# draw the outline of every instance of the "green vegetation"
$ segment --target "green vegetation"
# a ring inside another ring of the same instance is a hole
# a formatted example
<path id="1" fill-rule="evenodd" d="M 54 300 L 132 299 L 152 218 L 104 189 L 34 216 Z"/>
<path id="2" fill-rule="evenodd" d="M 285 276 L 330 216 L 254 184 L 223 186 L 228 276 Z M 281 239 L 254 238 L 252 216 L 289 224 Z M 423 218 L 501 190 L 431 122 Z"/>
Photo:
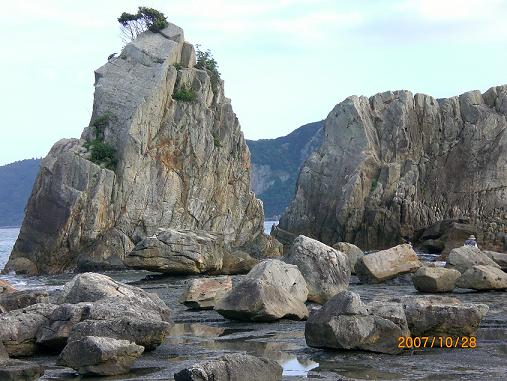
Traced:
<path id="1" fill-rule="evenodd" d="M 117 20 L 121 25 L 121 30 L 124 36 L 128 40 L 133 40 L 140 34 L 148 30 L 153 32 L 157 32 L 167 27 L 169 24 L 165 15 L 161 12 L 153 8 L 145 7 L 139 7 L 137 14 L 131 14 L 124 11 Z"/>
<path id="2" fill-rule="evenodd" d="M 190 88 L 184 85 L 178 90 L 173 93 L 173 99 L 186 102 L 192 102 L 196 101 L 197 97 L 197 94 Z"/>
<path id="3" fill-rule="evenodd" d="M 214 58 L 210 50 L 204 51 L 200 50 L 200 45 L 196 45 L 196 63 L 195 67 L 202 70 L 206 70 L 210 76 L 212 88 L 215 91 L 217 88 L 220 81 L 220 77 L 221 73 L 218 70 L 218 63 Z"/>
<path id="4" fill-rule="evenodd" d="M 179 63 L 174 63 L 173 65 L 177 71 L 181 70 L 182 69 L 182 65 Z"/>
<path id="5" fill-rule="evenodd" d="M 221 142 L 216 132 L 212 132 L 213 139 L 214 143 L 214 146 L 218 148 L 221 148 L 222 146 Z"/>
<path id="6" fill-rule="evenodd" d="M 90 153 L 91 153 L 90 160 L 95 163 L 109 169 L 114 170 L 117 164 L 116 155 L 116 150 L 109 144 L 104 142 L 104 133 L 107 126 L 108 126 L 111 119 L 111 113 L 106 112 L 95 119 L 91 124 L 95 129 L 95 139 L 91 141 L 86 142 L 85 146 Z"/>
<path id="7" fill-rule="evenodd" d="M 378 183 L 377 179 L 373 179 L 371 185 L 371 192 L 374 192 L 377 187 Z"/>

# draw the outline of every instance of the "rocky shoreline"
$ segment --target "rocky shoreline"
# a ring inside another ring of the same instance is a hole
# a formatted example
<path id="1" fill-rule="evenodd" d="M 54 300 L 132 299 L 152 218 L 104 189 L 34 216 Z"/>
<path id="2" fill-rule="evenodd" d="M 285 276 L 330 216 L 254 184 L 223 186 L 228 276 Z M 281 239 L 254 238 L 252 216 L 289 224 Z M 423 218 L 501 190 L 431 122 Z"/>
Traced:
<path id="1" fill-rule="evenodd" d="M 89 368 L 76 364 L 83 358 L 74 354 L 92 345 L 107 350 L 96 336 L 115 337 L 107 342 L 107 349 L 113 344 L 126 357 L 126 351 L 134 351 L 136 357 L 113 368 L 118 380 L 185 380 L 197 371 L 222 372 L 224 368 L 251 366 L 257 379 L 290 380 L 304 379 L 345 380 L 367 379 L 430 379 L 443 372 L 451 379 L 473 380 L 478 374 L 500 380 L 507 370 L 504 359 L 507 336 L 507 303 L 504 290 L 485 292 L 455 289 L 451 298 L 440 293 L 420 293 L 415 288 L 411 278 L 401 272 L 388 282 L 361 282 L 358 277 L 352 276 L 346 290 L 339 292 L 322 306 L 308 301 L 310 316 L 307 322 L 290 319 L 252 319 L 252 315 L 230 315 L 219 311 L 226 305 L 238 305 L 234 297 L 225 304 L 219 301 L 245 284 L 251 285 L 239 295 L 243 298 L 253 294 L 255 279 L 270 274 L 261 284 L 283 281 L 277 274 L 293 268 L 278 260 L 267 260 L 258 265 L 247 275 L 235 275 L 231 277 L 173 276 L 126 271 L 107 274 L 129 283 L 123 285 L 103 275 L 89 273 L 73 276 L 69 274 L 44 278 L 50 292 L 39 290 L 33 291 L 38 297 L 34 299 L 18 298 L 18 303 L 29 304 L 23 310 L 52 309 L 43 313 L 50 331 L 33 333 L 38 346 L 14 346 L 7 340 L 7 350 L 16 357 L 29 354 L 28 361 L 45 369 L 43 380 L 69 380 L 75 377 L 75 370 L 86 373 Z M 396 345 L 398 336 L 472 336 L 477 338 L 477 348 L 439 348 L 399 349 Z M 357 338 L 353 330 L 337 330 L 332 341 L 324 326 L 309 329 L 318 321 L 322 324 L 332 316 L 362 325 L 373 319 L 380 328 L 373 341 Z M 206 281 L 205 291 L 211 283 L 225 288 L 225 294 L 216 297 L 217 310 L 185 304 L 182 296 L 188 295 L 192 286 Z M 1 313 L 0 336 L 5 345 L 9 331 L 4 323 L 22 310 Z M 54 338 L 70 337 L 67 346 L 74 345 L 68 352 L 75 356 L 58 354 L 66 344 Z M 446 271 L 457 271 L 434 266 L 434 262 L 421 261 L 419 269 L 442 269 Z M 125 328 L 125 318 L 140 322 L 135 330 Z M 28 294 L 32 291 L 15 291 L 4 284 L 6 295 Z M 251 307 L 269 293 L 260 293 L 246 304 Z M 256 358 L 266 358 L 275 363 L 256 364 Z M 451 254 L 453 258 L 463 254 L 463 247 Z M 306 280 L 294 278 L 294 282 L 306 287 Z M 268 376 L 260 370 L 267 366 L 271 370 Z M 327 308 L 330 317 L 319 317 Z M 480 265 L 469 263 L 467 271 Z M 394 258 L 400 250 L 390 252 Z M 362 261 L 375 253 L 362 256 Z M 115 311 L 122 311 L 120 320 Z M 110 372 L 110 363 L 103 372 Z M 85 347 L 76 347 L 76 341 Z"/>

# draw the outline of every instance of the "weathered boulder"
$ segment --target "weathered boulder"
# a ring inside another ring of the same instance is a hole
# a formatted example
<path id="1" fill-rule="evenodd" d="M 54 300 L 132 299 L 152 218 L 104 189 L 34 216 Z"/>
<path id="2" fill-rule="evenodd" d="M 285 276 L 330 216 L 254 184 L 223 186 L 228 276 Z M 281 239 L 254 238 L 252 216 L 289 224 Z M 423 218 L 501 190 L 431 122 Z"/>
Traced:
<path id="1" fill-rule="evenodd" d="M 349 291 L 342 291 L 327 302 L 322 308 L 313 310 L 305 325 L 305 337 L 307 345 L 311 347 L 339 349 L 354 349 L 393 354 L 401 352 L 397 345 L 398 337 L 410 335 L 401 304 L 391 303 L 382 307 L 374 304 L 367 307 L 360 299 L 359 295 Z"/>
<path id="2" fill-rule="evenodd" d="M 223 277 L 193 279 L 188 281 L 185 289 L 179 301 L 191 309 L 213 309 L 215 305 L 226 293 L 232 289 L 232 278 L 228 276 Z"/>
<path id="3" fill-rule="evenodd" d="M 93 273 L 85 273 L 76 275 L 70 282 L 66 283 L 58 299 L 58 303 L 69 303 L 74 304 L 82 302 L 93 302 L 93 309 L 97 315 L 103 315 L 108 316 L 108 304 L 110 312 L 115 309 L 126 312 L 130 311 L 129 315 L 134 316 L 145 314 L 149 315 L 151 319 L 169 321 L 171 311 L 158 295 L 144 291 L 140 288 L 118 282 L 105 275 Z"/>
<path id="4" fill-rule="evenodd" d="M 33 362 L 24 361 L 12 359 L 0 359 L 0 380 L 5 381 L 31 381 L 38 380 L 44 373 L 44 368 L 38 364 Z"/>
<path id="5" fill-rule="evenodd" d="M 244 354 L 234 353 L 232 354 L 227 354 L 217 359 L 205 361 L 194 365 L 175 374 L 174 377 L 175 381 L 250 381 L 278 381 L 282 379 L 282 368 L 277 362 L 263 358 Z"/>
<path id="6" fill-rule="evenodd" d="M 222 267 L 219 271 L 220 274 L 230 275 L 237 274 L 245 274 L 249 272 L 253 267 L 259 263 L 259 261 L 251 256 L 246 252 L 241 250 L 237 250 L 231 254 L 229 251 L 225 251 L 223 256 Z"/>
<path id="7" fill-rule="evenodd" d="M 55 351 L 61 351 L 67 343 L 68 338 L 73 327 L 78 323 L 90 317 L 90 312 L 93 305 L 92 303 L 79 303 L 77 304 L 61 304 L 54 309 L 48 317 L 48 321 L 38 329 L 36 336 L 36 342 L 38 344 Z"/>
<path id="8" fill-rule="evenodd" d="M 450 292 L 455 288 L 457 279 L 461 276 L 460 272 L 456 270 L 439 267 L 420 267 L 412 278 L 414 286 L 420 292 L 434 293 L 443 292 Z"/>
<path id="9" fill-rule="evenodd" d="M 476 265 L 466 270 L 456 282 L 456 286 L 462 288 L 480 290 L 502 290 L 507 289 L 507 273 L 496 267 L 480 265 Z"/>
<path id="10" fill-rule="evenodd" d="M 144 348 L 126 340 L 119 340 L 107 337 L 86 336 L 87 337 L 69 342 L 60 355 L 57 362 L 60 365 L 69 367 L 74 369 L 79 373 L 85 375 L 117 375 L 127 373 L 130 369 L 135 361 L 140 357 L 144 350 Z"/>
<path id="11" fill-rule="evenodd" d="M 491 259 L 498 265 L 499 265 L 502 270 L 506 271 L 507 269 L 507 253 L 502 253 L 491 251 L 483 251 L 484 255 L 485 254 Z"/>
<path id="12" fill-rule="evenodd" d="M 356 264 L 356 272 L 361 281 L 365 283 L 377 283 L 385 281 L 406 273 L 414 272 L 421 267 L 421 263 L 418 258 L 416 253 L 409 244 L 403 244 L 389 249 L 380 251 L 363 256 Z"/>
<path id="13" fill-rule="evenodd" d="M 285 263 L 279 260 L 272 259 L 263 261 L 257 265 L 215 305 L 215 310 L 223 316 L 230 319 L 260 321 L 271 321 L 283 318 L 302 320 L 308 316 L 308 311 L 305 304 L 308 294 L 307 286 L 303 276 L 296 266 Z"/>
<path id="14" fill-rule="evenodd" d="M 414 240 L 414 244 L 422 250 L 422 251 L 430 253 L 439 253 L 445 258 L 451 250 L 462 246 L 464 241 L 472 234 L 477 235 L 477 229 L 465 220 L 459 220 L 447 219 L 445 220 L 436 222 L 430 226 L 425 228 L 420 231 L 415 233 Z"/>
<path id="15" fill-rule="evenodd" d="M 350 96 L 335 107 L 327 116 L 323 144 L 306 161 L 300 171 L 294 199 L 281 218 L 279 224 L 281 231 L 307 235 L 327 244 L 333 244 L 338 241 L 351 242 L 366 250 L 391 247 L 436 222 L 448 219 L 465 221 L 476 229 L 477 237 L 482 247 L 499 246 L 498 232 L 504 232 L 507 227 L 507 172 L 504 167 L 507 157 L 507 108 L 505 104 L 507 85 L 492 88 L 483 94 L 478 91 L 471 91 L 459 96 L 438 100 L 428 95 L 418 94 L 414 95 L 408 91 L 388 91 L 369 97 Z"/>
<path id="16" fill-rule="evenodd" d="M 147 30 L 125 46 L 120 55 L 96 70 L 93 110 L 89 126 L 84 129 L 80 139 L 65 139 L 56 143 L 41 163 L 41 168 L 26 208 L 26 215 L 18 238 L 6 267 L 20 273 L 56 273 L 75 269 L 108 269 L 121 267 L 127 254 L 143 240 L 156 234 L 159 228 L 208 232 L 221 235 L 223 244 L 233 252 L 239 248 L 250 253 L 268 242 L 263 233 L 263 212 L 261 203 L 250 190 L 250 155 L 230 100 L 225 97 L 223 80 L 212 78 L 211 72 L 193 67 L 195 53 L 191 44 L 185 42 L 183 29 L 172 24 L 158 34 Z M 100 160 L 93 155 L 98 141 L 111 147 L 112 155 Z M 184 88 L 196 96 L 194 101 L 185 101 L 179 96 Z"/>
<path id="17" fill-rule="evenodd" d="M 288 263 L 296 265 L 301 272 L 306 282 L 308 289 L 308 300 L 318 303 L 324 303 L 339 292 L 347 289 L 350 281 L 350 269 L 348 261 L 344 254 L 316 240 L 300 235 L 294 241 L 288 253 L 284 256 L 283 260 Z"/>
<path id="18" fill-rule="evenodd" d="M 42 304 L 35 304 L 22 309 L 11 311 L 0 315 L 0 342 L 2 342 L 10 356 L 15 357 L 28 356 L 33 355 L 36 351 L 36 336 L 37 332 L 40 328 L 48 323 L 50 314 L 57 306 L 52 304 L 44 303 Z"/>
<path id="19" fill-rule="evenodd" d="M 27 307 L 28 306 L 39 303 L 49 303 L 49 297 L 47 292 L 43 290 L 24 290 L 20 291 L 16 291 L 7 293 L 0 294 L 0 304 L 6 311 L 10 311 Z"/>
<path id="20" fill-rule="evenodd" d="M 447 260 L 446 267 L 455 269 L 463 273 L 468 269 L 476 265 L 484 265 L 499 268 L 501 267 L 479 249 L 471 246 L 461 246 L 461 247 L 454 249 L 450 252 Z"/>
<path id="21" fill-rule="evenodd" d="M 8 281 L 1 279 L 0 280 L 0 294 L 7 293 L 11 293 L 17 291 Z"/>
<path id="22" fill-rule="evenodd" d="M 484 304 L 464 304 L 457 298 L 437 296 L 407 296 L 400 298 L 396 298 L 392 301 L 400 302 L 403 306 L 410 331 L 413 336 L 471 336 L 475 335 L 482 319 L 490 308 Z"/>
<path id="23" fill-rule="evenodd" d="M 154 236 L 146 238 L 137 244 L 132 252 L 126 257 L 125 262 L 128 267 L 136 269 L 143 269 L 170 274 L 197 274 L 211 272 L 221 269 L 223 258 L 223 246 L 216 235 L 212 235 L 203 231 L 196 232 L 188 231 L 179 231 L 172 229 L 162 229 Z"/>
<path id="24" fill-rule="evenodd" d="M 122 340 L 127 340 L 136 344 L 144 347 L 146 351 L 153 350 L 162 343 L 169 334 L 172 324 L 167 322 L 151 320 L 145 320 L 130 318 L 119 317 L 111 320 L 86 320 L 75 325 L 73 327 L 69 337 L 69 341 L 81 339 L 87 336 L 95 336 L 112 338 Z"/>
<path id="25" fill-rule="evenodd" d="M 364 255 L 363 251 L 358 247 L 350 243 L 344 242 L 339 242 L 335 244 L 334 243 L 333 248 L 345 254 L 347 258 L 352 275 L 356 273 L 355 267 L 357 263 Z"/>

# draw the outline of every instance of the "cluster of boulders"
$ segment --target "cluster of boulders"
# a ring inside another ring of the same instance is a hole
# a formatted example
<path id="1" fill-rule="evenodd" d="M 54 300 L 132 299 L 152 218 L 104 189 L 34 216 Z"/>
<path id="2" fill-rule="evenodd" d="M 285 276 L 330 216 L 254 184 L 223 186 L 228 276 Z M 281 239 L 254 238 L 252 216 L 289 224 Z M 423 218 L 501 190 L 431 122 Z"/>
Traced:
<path id="1" fill-rule="evenodd" d="M 460 288 L 477 290 L 481 291 L 492 290 L 503 290 L 507 289 L 507 273 L 505 272 L 507 261 L 507 254 L 499 253 L 488 251 L 482 251 L 476 247 L 468 246 L 463 246 L 450 251 L 445 267 L 424 267 L 419 269 L 413 276 L 413 281 L 415 288 L 419 291 L 432 293 L 453 291 L 456 287 Z"/>
<path id="2" fill-rule="evenodd" d="M 475 334 L 482 319 L 488 310 L 488 306 L 483 304 L 463 304 L 457 298 L 435 297 L 405 297 L 382 302 L 376 301 L 365 304 L 361 301 L 359 295 L 349 291 L 343 291 L 336 295 L 321 308 L 313 310 L 305 326 L 305 337 L 308 346 L 320 348 L 345 349 L 356 349 L 384 353 L 395 354 L 403 351 L 403 347 L 398 345 L 400 337 L 419 336 L 470 336 Z"/>
<path id="3" fill-rule="evenodd" d="M 168 334 L 172 324 L 170 320 L 171 311 L 157 295 L 146 292 L 139 288 L 117 282 L 104 275 L 92 273 L 84 273 L 76 276 L 65 285 L 56 302 L 51 304 L 47 296 L 34 291 L 33 297 L 26 297 L 30 292 L 8 290 L 7 295 L 0 295 L 0 301 L 8 300 L 9 311 L 0 314 L 0 353 L 4 352 L 0 375 L 0 379 L 37 379 L 42 373 L 40 366 L 28 362 L 11 359 L 8 357 L 27 357 L 42 351 L 59 353 L 58 364 L 75 369 L 79 373 L 85 375 L 115 375 L 128 372 L 136 359 L 145 351 L 152 350 L 162 343 Z"/>

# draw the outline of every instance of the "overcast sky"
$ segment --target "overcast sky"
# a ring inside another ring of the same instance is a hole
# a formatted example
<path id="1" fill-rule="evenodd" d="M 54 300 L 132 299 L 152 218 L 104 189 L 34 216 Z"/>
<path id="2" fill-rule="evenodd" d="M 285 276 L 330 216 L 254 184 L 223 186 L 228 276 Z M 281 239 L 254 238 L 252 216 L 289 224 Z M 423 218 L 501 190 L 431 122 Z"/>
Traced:
<path id="1" fill-rule="evenodd" d="M 90 118 L 93 95 L 93 70 L 104 64 L 108 55 L 121 49 L 122 43 L 117 18 L 123 11 L 135 12 L 139 4 L 154 7 L 165 13 L 169 21 L 184 28 L 186 40 L 212 50 L 226 82 L 226 95 L 231 98 L 246 137 L 250 139 L 271 138 L 284 135 L 304 124 L 325 118 L 334 105 L 352 94 L 369 96 L 381 91 L 403 89 L 430 94 L 436 97 L 448 97 L 473 89 L 484 91 L 493 86 L 507 83 L 507 0 L 363 0 L 359 1 L 317 0 L 146 0 L 141 2 L 128 0 L 16 0 L 2 3 L 0 43 L 1 109 L 0 165 L 25 158 L 45 156 L 54 142 L 64 137 L 78 137 Z"/>

